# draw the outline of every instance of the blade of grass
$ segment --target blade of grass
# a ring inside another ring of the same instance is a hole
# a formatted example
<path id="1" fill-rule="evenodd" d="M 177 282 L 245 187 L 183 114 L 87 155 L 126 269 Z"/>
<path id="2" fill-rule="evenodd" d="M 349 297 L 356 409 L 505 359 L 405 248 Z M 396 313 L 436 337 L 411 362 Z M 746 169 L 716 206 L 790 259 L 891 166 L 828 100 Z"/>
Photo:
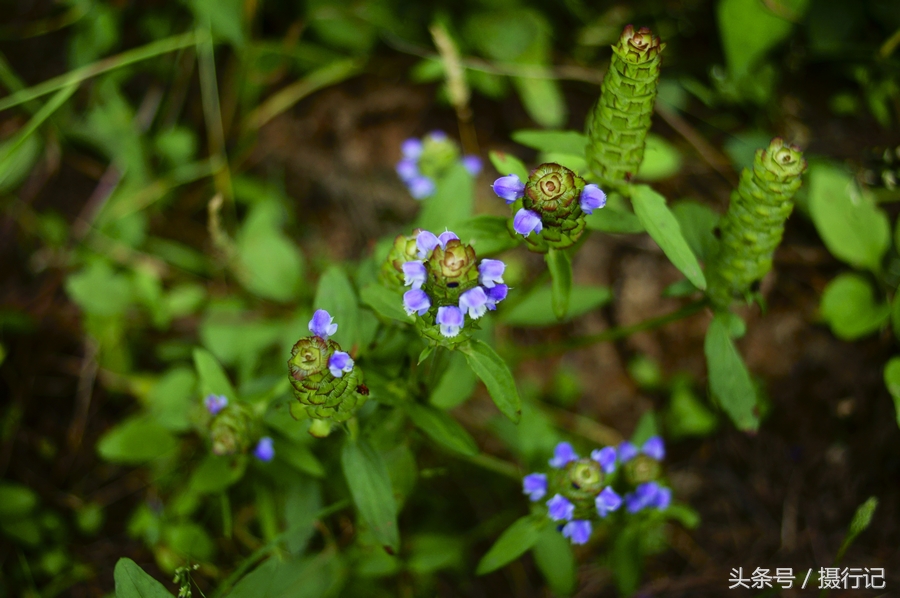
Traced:
<path id="1" fill-rule="evenodd" d="M 197 28 L 196 42 L 198 61 L 198 66 L 201 88 L 201 97 L 208 138 L 211 165 L 218 161 L 218 167 L 215 171 L 214 178 L 216 189 L 222 196 L 230 201 L 233 197 L 230 169 L 225 148 L 225 138 L 221 112 L 215 62 L 214 49 L 210 24 L 206 24 Z"/>

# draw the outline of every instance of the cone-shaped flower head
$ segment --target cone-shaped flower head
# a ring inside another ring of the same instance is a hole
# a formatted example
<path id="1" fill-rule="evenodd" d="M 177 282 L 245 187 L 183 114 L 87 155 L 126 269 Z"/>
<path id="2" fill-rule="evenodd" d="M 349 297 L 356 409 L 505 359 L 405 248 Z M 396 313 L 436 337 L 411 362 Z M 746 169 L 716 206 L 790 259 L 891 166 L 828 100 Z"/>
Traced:
<path id="1" fill-rule="evenodd" d="M 406 275 L 403 269 L 405 263 L 418 259 L 418 249 L 416 243 L 417 237 L 420 231 L 417 229 L 411 236 L 399 235 L 395 238 L 394 242 L 385 260 L 382 264 L 379 277 L 382 282 L 389 287 L 394 289 L 398 289 L 404 286 Z"/>
<path id="2" fill-rule="evenodd" d="M 563 220 L 576 218 L 579 214 L 579 199 L 585 186 L 584 180 L 569 169 L 554 163 L 541 164 L 531 173 L 525 187 L 525 193 L 523 204 L 525 208 L 537 212 L 546 226 L 559 226 Z"/>
<path id="3" fill-rule="evenodd" d="M 618 509 L 622 503 L 622 498 L 610 487 L 606 487 L 598 494 L 595 500 L 595 507 L 599 516 L 604 519 L 609 513 Z"/>
<path id="4" fill-rule="evenodd" d="M 337 324 L 333 323 L 334 318 L 325 310 L 319 309 L 314 313 L 313 317 L 309 323 L 308 328 L 311 333 L 326 340 L 331 336 L 335 334 L 338 328 Z"/>
<path id="5" fill-rule="evenodd" d="M 492 188 L 496 195 L 505 200 L 508 205 L 524 196 L 525 190 L 525 184 L 516 174 L 511 174 L 499 178 L 492 184 Z"/>
<path id="6" fill-rule="evenodd" d="M 575 507 L 570 501 L 560 494 L 556 494 L 546 502 L 550 519 L 554 521 L 568 521 L 573 518 Z"/>
<path id="7" fill-rule="evenodd" d="M 226 396 L 210 394 L 204 400 L 204 405 L 209 413 L 214 416 L 227 406 L 229 401 Z"/>
<path id="8" fill-rule="evenodd" d="M 563 468 L 570 462 L 578 460 L 579 457 L 570 443 L 566 442 L 561 442 L 556 445 L 553 458 L 549 460 L 549 465 L 556 468 Z"/>
<path id="9" fill-rule="evenodd" d="M 665 48 L 665 44 L 645 26 L 635 31 L 633 25 L 627 25 L 624 29 L 617 44 L 613 46 L 613 51 L 626 62 L 635 63 L 645 62 L 654 59 Z"/>
<path id="10" fill-rule="evenodd" d="M 260 439 L 253 451 L 254 456 L 261 461 L 266 462 L 271 461 L 275 455 L 273 439 L 267 436 Z"/>
<path id="11" fill-rule="evenodd" d="M 210 435 L 212 452 L 218 456 L 245 453 L 251 445 L 252 439 L 256 436 L 255 431 L 256 424 L 250 411 L 241 404 L 233 403 L 220 411 L 210 423 Z"/>
<path id="12" fill-rule="evenodd" d="M 597 493 L 603 488 L 605 477 L 599 463 L 592 459 L 577 459 L 567 470 L 569 480 L 573 487 L 586 492 Z"/>
<path id="13" fill-rule="evenodd" d="M 632 484 L 639 484 L 653 480 L 659 477 L 661 470 L 660 462 L 665 456 L 664 442 L 660 436 L 654 436 L 647 440 L 639 449 L 630 443 L 623 443 L 619 451 L 620 461 L 624 463 L 626 477 Z"/>
<path id="14" fill-rule="evenodd" d="M 531 502 L 536 502 L 546 495 L 547 489 L 547 476 L 544 474 L 534 473 L 536 474 L 529 474 L 523 478 L 523 493 L 528 495 Z"/>
<path id="15" fill-rule="evenodd" d="M 562 535 L 570 540 L 573 545 L 581 545 L 587 543 L 592 533 L 592 524 L 590 520 L 573 520 L 564 525 L 562 531 Z"/>
<path id="16" fill-rule="evenodd" d="M 469 245 L 464 244 L 458 239 L 451 239 L 444 244 L 434 248 L 428 261 L 427 266 L 434 279 L 435 286 L 445 289 L 459 289 L 464 286 L 469 287 L 474 286 L 478 277 L 475 250 Z"/>

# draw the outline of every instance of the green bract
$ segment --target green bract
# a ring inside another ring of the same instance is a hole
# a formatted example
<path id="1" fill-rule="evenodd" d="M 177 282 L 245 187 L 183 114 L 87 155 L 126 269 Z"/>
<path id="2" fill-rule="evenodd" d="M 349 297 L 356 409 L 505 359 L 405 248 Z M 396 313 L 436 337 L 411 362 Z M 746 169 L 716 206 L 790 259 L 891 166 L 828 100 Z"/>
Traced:
<path id="1" fill-rule="evenodd" d="M 416 238 L 420 229 L 416 229 L 411 236 L 406 236 L 401 234 L 397 236 L 388 254 L 379 271 L 379 277 L 382 283 L 391 288 L 400 289 L 404 286 L 404 275 L 402 269 L 403 263 L 416 259 Z"/>
<path id="2" fill-rule="evenodd" d="M 431 298 L 435 305 L 454 305 L 458 303 L 460 294 L 476 286 L 478 282 L 478 271 L 476 265 L 476 255 L 474 249 L 469 245 L 457 240 L 449 240 L 444 248 L 440 246 L 435 247 L 430 257 L 425 263 L 429 275 L 423 287 Z"/>
<path id="3" fill-rule="evenodd" d="M 301 338 L 293 347 L 288 364 L 293 393 L 302 407 L 302 411 L 311 419 L 328 419 L 338 422 L 346 422 L 367 399 L 368 390 L 362 383 L 362 371 L 358 366 L 338 377 L 334 376 L 328 368 L 329 360 L 340 347 L 336 342 L 316 336 Z"/>
<path id="4" fill-rule="evenodd" d="M 236 403 L 227 406 L 214 417 L 210 424 L 210 437 L 212 445 L 211 451 L 217 455 L 231 455 L 247 452 L 253 443 L 258 439 L 257 424 L 250 410 L 242 404 Z"/>
<path id="5" fill-rule="evenodd" d="M 530 234 L 524 237 L 529 250 L 545 254 L 550 248 L 565 249 L 575 244 L 585 229 L 585 215 L 579 204 L 580 197 L 585 185 L 585 180 L 566 167 L 553 163 L 545 163 L 532 170 L 525 184 L 524 197 L 515 201 L 512 205 L 513 216 L 522 208 L 533 211 L 540 216 L 543 227 L 540 233 Z M 513 227 L 514 218 L 510 218 L 507 225 L 511 235 L 520 237 Z"/>

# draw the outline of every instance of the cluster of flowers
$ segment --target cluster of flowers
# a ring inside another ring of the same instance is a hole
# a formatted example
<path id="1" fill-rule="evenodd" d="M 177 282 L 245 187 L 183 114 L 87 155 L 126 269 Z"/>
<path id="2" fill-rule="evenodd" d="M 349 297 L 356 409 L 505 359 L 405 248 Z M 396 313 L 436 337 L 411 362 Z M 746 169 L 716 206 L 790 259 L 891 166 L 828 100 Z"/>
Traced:
<path id="1" fill-rule="evenodd" d="M 585 544 L 593 531 L 592 519 L 604 519 L 623 505 L 629 513 L 634 514 L 646 509 L 666 509 L 671 501 L 671 490 L 646 477 L 658 475 L 659 463 L 666 455 L 661 437 L 652 437 L 640 449 L 629 442 L 624 442 L 616 448 L 610 447 L 592 451 L 590 458 L 580 458 L 569 442 L 558 443 L 549 464 L 553 469 L 549 474 L 535 473 L 527 475 L 523 480 L 523 491 L 533 503 L 539 501 L 553 491 L 552 495 L 545 503 L 548 517 L 561 526 L 561 533 L 574 544 Z M 618 482 L 618 476 L 612 477 L 620 468 L 625 470 L 623 486 L 636 485 L 633 490 L 622 495 L 613 488 L 611 482 Z"/>
<path id="2" fill-rule="evenodd" d="M 506 298 L 508 289 L 502 278 L 506 266 L 501 260 L 482 259 L 475 272 L 475 255 L 470 246 L 462 244 L 456 234 L 447 230 L 439 235 L 422 230 L 415 238 L 418 259 L 405 262 L 401 265 L 404 278 L 404 285 L 412 288 L 403 294 L 403 307 L 409 315 L 423 316 L 436 306 L 435 324 L 440 327 L 440 334 L 448 338 L 457 337 L 464 325 L 466 315 L 473 320 L 479 319 L 489 310 L 495 310 L 497 304 Z"/>
<path id="3" fill-rule="evenodd" d="M 252 452 L 255 457 L 261 461 L 268 462 L 272 460 L 275 454 L 274 447 L 274 443 L 271 437 L 265 436 L 260 438 L 254 447 Z M 227 397 L 223 395 L 210 394 L 204 400 L 204 404 L 208 412 L 215 418 L 228 407 L 229 401 Z M 231 425 L 221 426 L 217 426 L 214 420 L 212 427 L 214 439 L 214 452 L 223 452 L 221 451 L 216 451 L 216 439 L 221 443 L 222 438 L 215 438 L 217 429 L 225 429 L 230 431 L 235 427 Z M 232 445 L 238 446 L 241 442 L 233 442 Z M 231 414 L 225 414 L 222 418 L 227 418 Z M 238 412 L 240 417 L 243 413 Z"/>
<path id="4" fill-rule="evenodd" d="M 422 139 L 412 138 L 405 140 L 401 147 L 402 157 L 396 166 L 396 172 L 414 198 L 420 200 L 432 196 L 436 190 L 436 179 L 457 160 L 459 152 L 455 144 L 441 131 L 433 131 Z M 473 177 L 478 175 L 482 169 L 482 161 L 478 156 L 468 155 L 462 158 L 462 164 Z"/>
<path id="5" fill-rule="evenodd" d="M 339 326 L 334 322 L 334 318 L 325 310 L 319 309 L 314 314 L 308 325 L 309 331 L 314 335 L 322 339 L 327 341 L 329 337 L 335 334 Z M 330 372 L 335 378 L 341 378 L 345 372 L 351 372 L 354 366 L 354 362 L 348 353 L 336 349 L 329 358 L 327 366 Z"/>

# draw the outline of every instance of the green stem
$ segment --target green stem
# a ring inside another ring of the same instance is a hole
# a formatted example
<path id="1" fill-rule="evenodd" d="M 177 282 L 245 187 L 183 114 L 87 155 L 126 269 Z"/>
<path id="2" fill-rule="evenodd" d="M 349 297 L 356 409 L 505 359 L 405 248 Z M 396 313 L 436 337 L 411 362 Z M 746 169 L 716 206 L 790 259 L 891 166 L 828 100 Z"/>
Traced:
<path id="1" fill-rule="evenodd" d="M 0 100 L 0 112 L 7 109 L 70 86 L 107 72 L 183 48 L 193 45 L 198 40 L 195 32 L 171 37 L 139 47 L 74 70 L 29 88 L 17 92 Z"/>

